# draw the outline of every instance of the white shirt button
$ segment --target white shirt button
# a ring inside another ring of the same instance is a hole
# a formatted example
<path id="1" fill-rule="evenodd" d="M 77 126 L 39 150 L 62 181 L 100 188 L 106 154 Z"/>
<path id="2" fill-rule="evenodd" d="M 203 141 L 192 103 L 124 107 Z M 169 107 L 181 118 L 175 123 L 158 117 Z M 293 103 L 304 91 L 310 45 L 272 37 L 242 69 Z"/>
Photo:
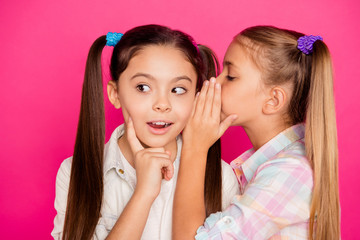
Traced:
<path id="1" fill-rule="evenodd" d="M 232 218 L 228 216 L 224 216 L 226 217 L 223 217 L 223 220 L 225 224 L 229 224 L 232 223 Z"/>

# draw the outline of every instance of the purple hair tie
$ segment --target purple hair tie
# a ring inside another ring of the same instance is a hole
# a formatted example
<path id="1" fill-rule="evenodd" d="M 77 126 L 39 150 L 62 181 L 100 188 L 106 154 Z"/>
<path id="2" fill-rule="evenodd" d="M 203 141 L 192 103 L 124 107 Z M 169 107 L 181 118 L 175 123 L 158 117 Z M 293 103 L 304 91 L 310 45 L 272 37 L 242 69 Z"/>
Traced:
<path id="1" fill-rule="evenodd" d="M 110 32 L 108 32 L 106 36 L 106 41 L 107 39 L 106 46 L 115 46 L 120 40 L 123 35 L 122 33 Z"/>
<path id="2" fill-rule="evenodd" d="M 308 55 L 313 52 L 313 45 L 315 41 L 320 40 L 322 41 L 324 39 L 320 36 L 316 36 L 311 35 L 307 36 L 304 36 L 300 37 L 297 41 L 298 43 L 297 48 L 305 54 Z"/>

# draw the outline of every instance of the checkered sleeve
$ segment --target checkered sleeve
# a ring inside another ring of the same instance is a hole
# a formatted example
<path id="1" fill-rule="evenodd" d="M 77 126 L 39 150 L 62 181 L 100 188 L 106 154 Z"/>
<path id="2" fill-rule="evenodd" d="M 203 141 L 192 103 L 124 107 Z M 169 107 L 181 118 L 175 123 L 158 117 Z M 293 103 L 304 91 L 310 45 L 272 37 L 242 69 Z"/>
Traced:
<path id="1" fill-rule="evenodd" d="M 282 229 L 288 226 L 300 224 L 308 220 L 312 189 L 312 171 L 309 165 L 295 158 L 282 158 L 269 161 L 258 168 L 253 178 L 246 187 L 244 194 L 236 196 L 232 203 L 224 212 L 213 214 L 206 219 L 205 224 L 198 229 L 196 239 L 268 239 Z"/>

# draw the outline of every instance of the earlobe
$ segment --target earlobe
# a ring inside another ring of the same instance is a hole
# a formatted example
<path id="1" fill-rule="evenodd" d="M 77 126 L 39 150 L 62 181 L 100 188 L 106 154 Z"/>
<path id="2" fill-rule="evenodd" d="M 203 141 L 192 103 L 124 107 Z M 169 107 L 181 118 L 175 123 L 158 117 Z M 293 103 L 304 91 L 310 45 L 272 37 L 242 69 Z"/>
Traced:
<path id="1" fill-rule="evenodd" d="M 282 109 L 286 102 L 286 93 L 283 88 L 279 87 L 275 87 L 271 89 L 270 89 L 268 98 L 265 102 L 263 106 L 263 112 L 266 114 L 274 114 L 278 112 Z"/>
<path id="2" fill-rule="evenodd" d="M 109 81 L 107 85 L 107 92 L 109 100 L 116 109 L 120 109 L 121 107 L 120 100 L 119 102 L 117 87 L 116 82 L 112 81 Z"/>

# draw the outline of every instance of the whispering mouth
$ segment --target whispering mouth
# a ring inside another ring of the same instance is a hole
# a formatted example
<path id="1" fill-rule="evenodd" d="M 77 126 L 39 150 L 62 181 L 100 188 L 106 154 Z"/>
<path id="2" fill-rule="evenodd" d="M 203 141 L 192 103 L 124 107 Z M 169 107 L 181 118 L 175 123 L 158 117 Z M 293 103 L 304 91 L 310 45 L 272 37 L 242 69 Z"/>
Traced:
<path id="1" fill-rule="evenodd" d="M 174 123 L 170 123 L 159 121 L 155 121 L 157 122 L 147 122 L 147 123 L 150 127 L 159 129 L 164 128 L 166 128 L 172 125 Z"/>

